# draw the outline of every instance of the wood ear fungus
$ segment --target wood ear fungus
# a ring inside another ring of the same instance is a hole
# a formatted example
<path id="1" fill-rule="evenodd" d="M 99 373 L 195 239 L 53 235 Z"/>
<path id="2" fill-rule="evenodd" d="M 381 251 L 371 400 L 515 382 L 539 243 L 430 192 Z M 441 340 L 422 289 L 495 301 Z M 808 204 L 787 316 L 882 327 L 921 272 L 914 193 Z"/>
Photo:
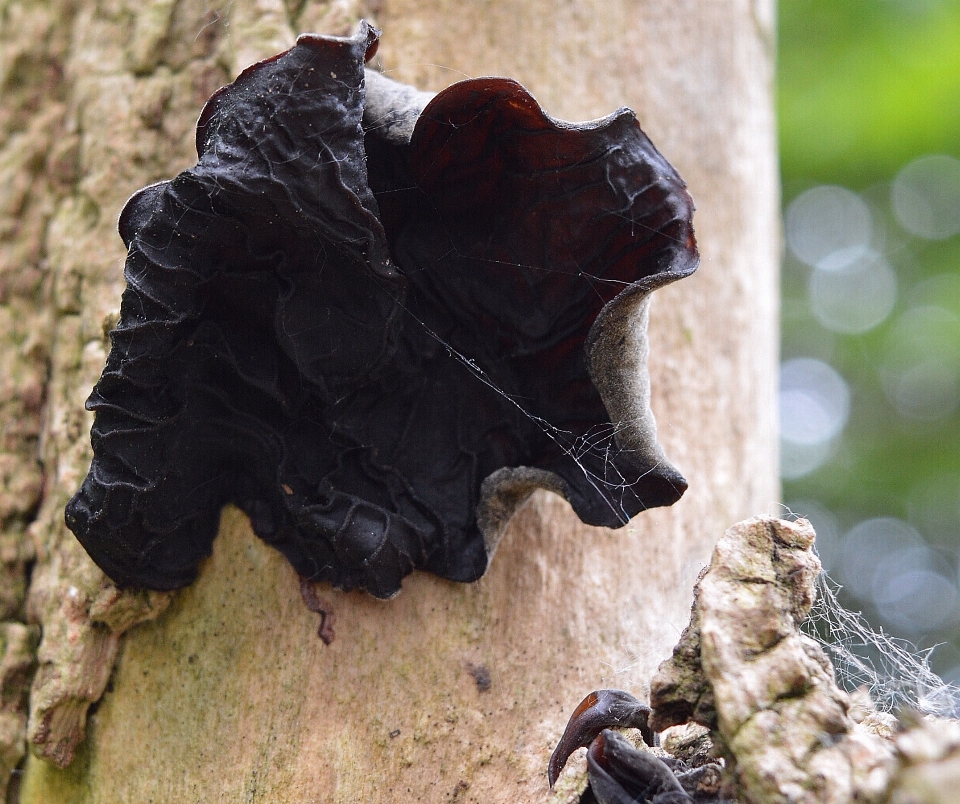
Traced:
<path id="1" fill-rule="evenodd" d="M 618 527 L 643 509 L 675 503 L 687 485 L 660 450 L 649 404 L 645 328 L 650 292 L 695 271 L 698 259 L 691 221 L 693 205 L 681 179 L 645 136 L 629 109 L 585 125 L 552 120 L 522 86 L 502 78 L 469 79 L 429 97 L 363 71 L 379 33 L 365 23 L 351 39 L 302 35 L 294 48 L 249 68 L 209 100 L 197 124 L 198 163 L 178 176 L 135 193 L 120 216 L 120 232 L 128 248 L 120 319 L 104 371 L 91 395 L 93 460 L 88 476 L 66 508 L 66 522 L 98 564 L 119 584 L 170 590 L 190 583 L 214 539 L 222 506 L 232 502 L 248 514 L 256 534 L 283 553 L 301 576 L 390 598 L 414 568 L 464 583 L 481 577 L 510 515 L 536 487 L 561 493 L 587 523 Z"/>

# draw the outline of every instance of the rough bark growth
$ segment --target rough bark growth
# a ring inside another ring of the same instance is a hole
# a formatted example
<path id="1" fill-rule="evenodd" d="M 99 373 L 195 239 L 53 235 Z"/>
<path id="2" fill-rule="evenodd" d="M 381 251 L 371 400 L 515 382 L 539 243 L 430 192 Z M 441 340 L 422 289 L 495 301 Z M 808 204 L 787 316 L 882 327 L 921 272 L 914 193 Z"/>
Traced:
<path id="1" fill-rule="evenodd" d="M 960 723 L 954 721 L 908 718 L 906 731 L 895 738 L 898 766 L 895 777 L 888 790 L 884 804 L 956 804 L 960 799 Z"/>
<path id="2" fill-rule="evenodd" d="M 40 504 L 45 479 L 39 458 L 39 445 L 47 387 L 53 320 L 51 270 L 45 246 L 45 231 L 75 176 L 75 139 L 64 130 L 65 98 L 61 70 L 69 38 L 61 23 L 70 19 L 70 11 L 59 3 L 0 3 L 0 801 L 4 796 L 10 774 L 23 757 L 28 691 L 35 659 L 37 628 L 27 626 L 26 598 L 30 567 L 38 552 L 28 530 Z"/>
<path id="3" fill-rule="evenodd" d="M 62 508 L 89 458 L 87 415 L 82 411 L 83 387 L 93 381 L 104 356 L 105 330 L 115 318 L 113 298 L 120 290 L 115 239 L 116 212 L 135 187 L 162 175 L 190 146 L 190 133 L 199 103 L 222 82 L 219 11 L 207 8 L 185 9 L 172 2 L 104 8 L 54 0 L 47 2 L 9 2 L 0 7 L 0 169 L 0 329 L 9 346 L 2 349 L 4 386 L 0 391 L 0 428 L 3 432 L 5 489 L 0 491 L 2 617 L 24 618 L 44 626 L 32 694 L 30 738 L 35 750 L 61 764 L 69 762 L 83 737 L 86 708 L 102 694 L 116 658 L 120 633 L 139 617 L 155 616 L 166 601 L 122 596 L 89 561 L 62 524 Z M 28 600 L 24 601 L 28 566 L 36 558 Z"/>
<path id="4" fill-rule="evenodd" d="M 589 781 L 588 796 L 602 804 L 644 800 L 652 804 L 707 801 L 761 804 L 943 804 L 957 801 L 956 783 L 960 778 L 960 721 L 903 712 L 899 718 L 877 711 L 865 687 L 848 696 L 836 686 L 833 667 L 820 646 L 798 630 L 813 603 L 820 564 L 812 550 L 814 533 L 809 523 L 755 518 L 730 528 L 718 542 L 711 563 L 698 581 L 691 619 L 670 659 L 662 663 L 651 685 L 652 714 L 623 690 L 603 690 L 589 695 L 574 712 L 549 766 L 551 782 L 576 746 L 589 746 L 587 766 L 565 772 L 555 791 L 557 802 L 586 802 L 580 796 Z M 636 751 L 614 733 L 599 729 L 629 726 L 644 728 L 662 729 L 662 749 L 650 748 L 651 739 L 632 738 Z M 624 750 L 610 752 L 604 745 L 615 737 Z M 663 759 L 670 773 L 649 757 L 651 751 Z M 725 763 L 723 771 L 709 760 L 719 755 Z M 627 722 L 640 711 L 643 722 Z M 670 771 L 684 791 L 677 793 Z"/>
<path id="5" fill-rule="evenodd" d="M 710 566 L 698 583 L 691 620 L 671 658 L 661 666 L 651 685 L 652 727 L 659 730 L 692 719 L 714 731 L 714 742 L 725 758 L 739 800 L 751 804 L 877 801 L 886 790 L 894 763 L 894 746 L 851 717 L 851 698 L 837 687 L 832 666 L 818 644 L 798 631 L 813 604 L 820 562 L 812 550 L 815 534 L 807 521 L 792 522 L 755 518 L 731 527 L 718 542 Z"/>
<path id="6" fill-rule="evenodd" d="M 7 783 L 22 758 L 25 748 L 24 736 L 27 719 L 27 704 L 30 679 L 34 668 L 38 629 L 15 622 L 0 623 L 0 798 L 4 797 Z"/>

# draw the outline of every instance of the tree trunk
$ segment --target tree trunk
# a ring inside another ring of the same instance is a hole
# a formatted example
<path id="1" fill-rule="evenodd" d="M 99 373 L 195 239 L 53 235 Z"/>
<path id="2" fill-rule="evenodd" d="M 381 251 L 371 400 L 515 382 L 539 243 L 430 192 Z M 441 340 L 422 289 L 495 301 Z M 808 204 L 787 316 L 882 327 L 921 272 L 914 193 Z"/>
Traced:
<path id="1" fill-rule="evenodd" d="M 0 762 L 16 763 L 24 722 L 24 646 L 42 629 L 30 701 L 29 756 L 20 790 L 21 802 L 342 801 L 545 801 L 546 762 L 571 710 L 590 689 L 615 685 L 646 696 L 650 678 L 686 623 L 693 583 L 722 530 L 746 516 L 769 511 L 778 499 L 774 403 L 777 353 L 778 198 L 772 94 L 773 0 L 468 0 L 305 1 L 3 0 L 0 6 L 0 331 L 8 343 L 0 354 L 2 572 L 0 692 L 0 725 Z M 123 285 L 123 250 L 115 220 L 128 194 L 194 164 L 193 125 L 205 98 L 251 62 L 287 48 L 300 30 L 345 34 L 364 15 L 384 29 L 378 57 L 389 76 L 433 91 L 465 76 L 506 74 L 526 85 L 554 117 L 580 121 L 631 105 L 648 135 L 685 178 L 699 208 L 695 221 L 703 262 L 697 274 L 656 294 L 651 316 L 652 402 L 665 452 L 690 481 L 690 490 L 674 508 L 646 512 L 618 532 L 586 527 L 557 496 L 538 492 L 514 518 L 483 580 L 462 586 L 416 572 L 393 601 L 320 588 L 324 606 L 336 613 L 334 642 L 318 639 L 319 617 L 302 602 L 297 576 L 282 557 L 254 537 L 243 514 L 227 508 L 214 549 L 195 585 L 171 597 L 115 591 L 63 525 L 63 505 L 79 485 L 91 458 L 84 399 L 101 370 Z"/>

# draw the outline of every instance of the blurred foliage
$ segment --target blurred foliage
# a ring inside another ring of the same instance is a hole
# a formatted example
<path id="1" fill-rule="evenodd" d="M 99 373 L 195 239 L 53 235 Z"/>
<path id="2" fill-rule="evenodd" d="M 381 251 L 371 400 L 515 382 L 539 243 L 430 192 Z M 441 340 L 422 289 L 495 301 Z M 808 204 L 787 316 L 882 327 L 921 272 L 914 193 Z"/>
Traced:
<path id="1" fill-rule="evenodd" d="M 849 420 L 831 458 L 812 474 L 784 483 L 785 500 L 813 502 L 827 509 L 837 520 L 835 539 L 859 521 L 878 516 L 894 516 L 913 524 L 930 545 L 956 567 L 960 551 L 960 411 L 932 421 L 912 420 L 900 415 L 884 393 L 882 378 L 906 311 L 928 304 L 960 314 L 960 235 L 941 241 L 920 239 L 901 228 L 891 210 L 890 184 L 903 167 L 920 156 L 940 153 L 960 157 L 960 2 L 939 0 L 780 0 L 778 99 L 785 209 L 800 192 L 820 184 L 841 185 L 861 194 L 871 207 L 878 232 L 874 244 L 897 272 L 898 296 L 894 311 L 881 325 L 859 335 L 838 334 L 823 328 L 811 310 L 807 286 L 812 269 L 786 253 L 783 274 L 783 357 L 814 357 L 830 364 L 848 381 L 852 395 Z M 940 652 L 939 672 L 960 671 L 960 651 L 955 646 Z M 949 632 L 903 634 L 928 644 L 946 640 L 960 646 L 956 628 Z M 844 605 L 863 606 L 868 619 L 883 625 L 863 602 L 846 600 Z M 932 341 L 926 347 L 934 354 L 945 344 Z"/>
<path id="2" fill-rule="evenodd" d="M 925 153 L 956 153 L 960 136 L 960 3 L 951 0 L 780 0 L 779 101 L 782 170 L 786 184 L 796 180 L 839 184 L 855 187 L 889 179 L 912 158 Z"/>

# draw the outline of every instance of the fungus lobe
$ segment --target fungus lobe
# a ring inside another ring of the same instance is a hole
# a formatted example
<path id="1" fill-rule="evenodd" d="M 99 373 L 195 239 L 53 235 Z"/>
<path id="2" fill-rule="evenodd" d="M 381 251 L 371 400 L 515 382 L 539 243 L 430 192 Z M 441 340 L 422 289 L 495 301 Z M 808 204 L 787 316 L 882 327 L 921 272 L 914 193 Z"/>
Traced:
<path id="1" fill-rule="evenodd" d="M 698 259 L 691 223 L 693 206 L 682 181 L 625 109 L 592 124 L 570 124 L 550 119 L 522 86 L 502 78 L 483 78 L 456 83 L 423 106 L 423 94 L 363 71 L 379 34 L 364 23 L 352 39 L 303 35 L 292 49 L 251 67 L 209 99 L 197 124 L 198 165 L 133 195 L 120 216 L 120 233 L 128 249 L 120 319 L 105 368 L 86 405 L 95 414 L 91 471 L 65 511 L 67 524 L 101 568 L 118 584 L 167 589 L 188 585 L 213 544 L 222 505 L 233 502 L 248 514 L 256 534 L 283 553 L 301 576 L 389 598 L 415 567 L 464 583 L 481 577 L 509 516 L 537 486 L 557 491 L 590 524 L 618 527 L 642 509 L 675 503 L 687 486 L 657 444 L 645 364 L 647 299 L 652 290 L 695 271 Z M 382 109 L 391 96 L 416 100 L 410 108 Z"/>

